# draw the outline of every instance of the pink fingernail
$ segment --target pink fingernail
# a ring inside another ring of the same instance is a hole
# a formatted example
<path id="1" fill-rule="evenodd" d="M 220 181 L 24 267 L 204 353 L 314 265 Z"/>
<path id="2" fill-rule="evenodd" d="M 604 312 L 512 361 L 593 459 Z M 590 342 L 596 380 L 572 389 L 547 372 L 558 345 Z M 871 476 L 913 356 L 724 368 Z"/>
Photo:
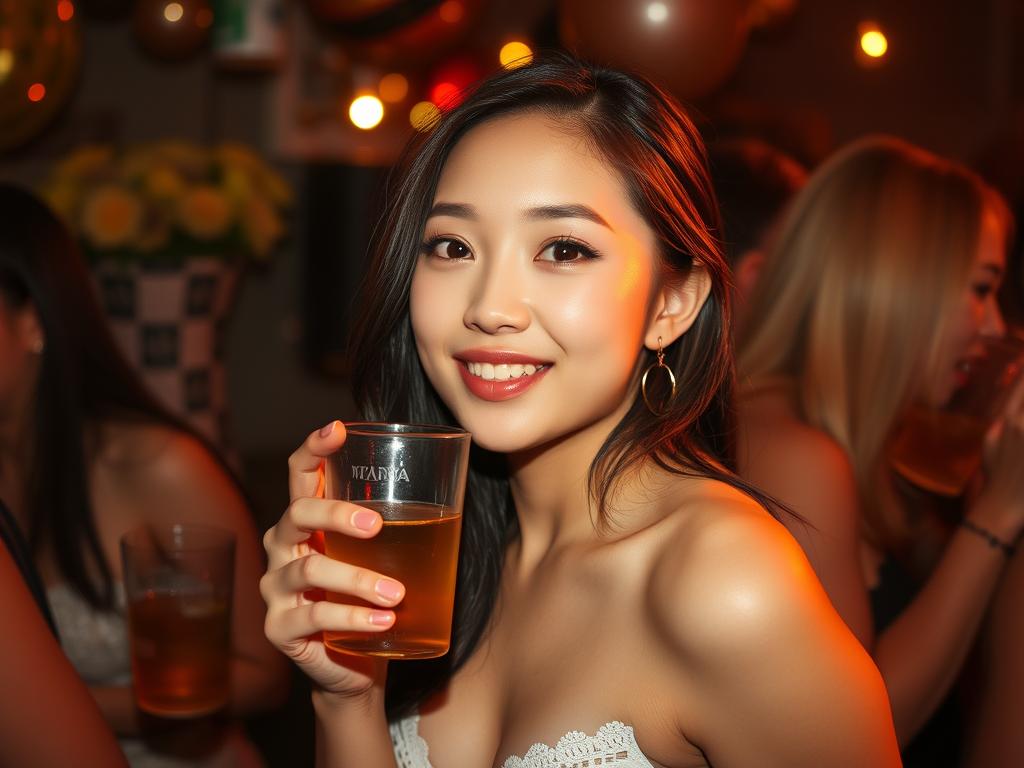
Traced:
<path id="1" fill-rule="evenodd" d="M 394 614 L 389 611 L 370 611 L 368 617 L 368 623 L 379 626 L 387 626 L 392 623 Z"/>
<path id="2" fill-rule="evenodd" d="M 378 580 L 375 586 L 375 592 L 382 597 L 391 601 L 397 600 L 402 594 L 402 585 L 393 580 L 383 578 Z"/>
<path id="3" fill-rule="evenodd" d="M 377 513 L 366 510 L 362 510 L 354 512 L 351 520 L 353 526 L 361 530 L 368 531 L 373 529 L 376 524 L 378 517 Z"/>
<path id="4" fill-rule="evenodd" d="M 333 421 L 323 427 L 319 431 L 319 437 L 326 438 L 333 432 L 336 421 Z"/>

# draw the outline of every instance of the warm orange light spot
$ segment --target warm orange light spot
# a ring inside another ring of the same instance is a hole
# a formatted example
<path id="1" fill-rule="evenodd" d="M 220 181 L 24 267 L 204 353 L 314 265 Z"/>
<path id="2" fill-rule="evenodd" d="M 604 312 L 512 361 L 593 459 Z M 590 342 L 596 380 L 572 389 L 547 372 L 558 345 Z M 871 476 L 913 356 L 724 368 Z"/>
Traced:
<path id="1" fill-rule="evenodd" d="M 430 102 L 425 101 L 415 104 L 410 111 L 410 124 L 418 131 L 425 131 L 429 129 L 440 116 L 440 109 L 434 104 Z"/>
<path id="2" fill-rule="evenodd" d="M 532 50 L 526 43 L 519 41 L 511 41 L 503 46 L 499 53 L 499 60 L 502 66 L 507 69 L 512 69 L 529 64 L 532 60 Z"/>
<path id="3" fill-rule="evenodd" d="M 885 55 L 888 47 L 888 43 L 884 34 L 878 30 L 871 30 L 862 34 L 860 43 L 862 49 L 865 54 L 873 58 L 879 58 Z"/>
<path id="4" fill-rule="evenodd" d="M 377 97 L 370 95 L 364 95 L 358 97 L 351 102 L 348 112 L 350 121 L 357 127 L 364 130 L 368 130 L 377 126 L 383 118 L 384 112 L 383 104 Z"/>
<path id="5" fill-rule="evenodd" d="M 204 7 L 197 11 L 195 20 L 197 27 L 204 29 L 208 28 L 212 25 L 214 18 L 212 10 Z"/>
<path id="6" fill-rule="evenodd" d="M 33 102 L 39 102 L 46 96 L 46 87 L 41 83 L 34 83 L 28 88 L 27 95 L 29 100 Z"/>
<path id="7" fill-rule="evenodd" d="M 453 24 L 458 22 L 463 18 L 464 12 L 464 8 L 463 3 L 459 0 L 446 0 L 439 8 L 439 15 L 443 21 Z"/>
<path id="8" fill-rule="evenodd" d="M 0 83 L 2 83 L 10 73 L 12 71 L 14 64 L 14 56 L 13 51 L 7 48 L 2 48 L 0 51 Z"/>
<path id="9" fill-rule="evenodd" d="M 182 19 L 184 15 L 184 9 L 181 3 L 177 2 L 170 2 L 165 5 L 163 13 L 165 20 L 171 23 L 176 23 Z"/>
<path id="10" fill-rule="evenodd" d="M 457 99 L 460 90 L 452 83 L 445 81 L 435 85 L 430 94 L 430 99 L 435 105 L 442 106 Z"/>
<path id="11" fill-rule="evenodd" d="M 70 21 L 74 15 L 74 4 L 69 0 L 60 0 L 57 5 L 57 14 L 60 21 L 65 22 Z"/>
<path id="12" fill-rule="evenodd" d="M 391 73 L 384 76 L 380 81 L 378 88 L 379 94 L 382 100 L 386 102 L 393 103 L 401 102 L 406 96 L 408 92 L 409 86 L 408 80 L 402 75 L 398 73 Z"/>

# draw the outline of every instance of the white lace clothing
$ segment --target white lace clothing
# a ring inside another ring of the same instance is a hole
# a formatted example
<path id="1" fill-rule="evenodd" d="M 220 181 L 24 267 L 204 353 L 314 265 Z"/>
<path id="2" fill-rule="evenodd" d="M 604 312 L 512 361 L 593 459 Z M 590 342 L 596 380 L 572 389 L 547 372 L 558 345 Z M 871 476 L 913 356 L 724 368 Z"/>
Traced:
<path id="1" fill-rule="evenodd" d="M 86 684 L 92 687 L 131 685 L 131 668 L 126 620 L 124 614 L 125 599 L 122 583 L 115 585 L 116 612 L 98 612 L 72 589 L 63 583 L 47 589 L 47 597 L 64 652 Z M 152 751 L 140 738 L 121 738 L 119 743 L 132 768 L 261 768 L 264 763 L 256 749 L 245 737 L 240 728 L 232 727 L 217 751 L 201 760 L 185 760 Z"/>
<path id="2" fill-rule="evenodd" d="M 595 735 L 589 736 L 579 731 L 573 731 L 564 735 L 553 748 L 541 743 L 534 744 L 523 757 L 511 756 L 504 761 L 502 768 L 592 768 L 596 766 L 613 766 L 617 768 L 654 768 L 637 745 L 632 727 L 616 720 L 601 726 Z M 419 715 L 412 715 L 390 725 L 390 735 L 399 768 L 433 768 L 429 760 L 429 747 L 418 732 Z"/>

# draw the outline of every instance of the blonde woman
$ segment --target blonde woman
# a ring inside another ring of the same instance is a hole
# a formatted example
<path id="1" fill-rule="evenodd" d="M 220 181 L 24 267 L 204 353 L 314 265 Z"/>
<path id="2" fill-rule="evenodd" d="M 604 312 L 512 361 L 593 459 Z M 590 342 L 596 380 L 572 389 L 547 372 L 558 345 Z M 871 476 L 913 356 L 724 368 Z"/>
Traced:
<path id="1" fill-rule="evenodd" d="M 1001 335 L 1005 330 L 995 297 L 1003 273 L 1009 216 L 999 196 L 966 169 L 895 139 L 876 137 L 855 142 L 820 168 L 795 200 L 754 291 L 738 339 L 741 385 L 739 459 L 740 475 L 794 509 L 807 524 L 790 524 L 842 618 L 872 653 L 885 679 L 901 744 L 908 745 L 950 691 L 1024 523 L 1024 398 L 1018 390 L 1007 408 L 1002 436 L 990 446 L 986 485 L 967 505 L 965 521 L 947 539 L 937 536 L 919 500 L 892 475 L 885 462 L 885 446 L 906 407 L 916 402 L 942 404 L 956 388 L 960 369 L 977 335 Z M 916 565 L 928 578 L 912 579 Z"/>

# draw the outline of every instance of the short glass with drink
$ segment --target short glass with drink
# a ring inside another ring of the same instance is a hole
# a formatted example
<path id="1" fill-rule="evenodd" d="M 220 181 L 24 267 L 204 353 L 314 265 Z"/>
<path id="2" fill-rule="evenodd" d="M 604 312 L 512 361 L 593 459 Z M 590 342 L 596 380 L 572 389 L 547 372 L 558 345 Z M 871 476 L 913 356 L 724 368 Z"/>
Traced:
<path id="1" fill-rule="evenodd" d="M 398 659 L 431 658 L 445 655 L 449 647 L 463 503 L 470 444 L 470 433 L 450 427 L 360 422 L 346 424 L 346 442 L 325 466 L 325 497 L 349 501 L 378 512 L 383 517 L 383 529 L 372 539 L 359 539 L 329 531 L 324 533 L 327 556 L 398 579 L 406 588 L 405 597 L 395 609 L 396 622 L 385 632 L 325 632 L 326 646 L 338 652 Z M 327 599 L 340 603 L 368 605 L 356 597 L 328 592 Z"/>
<path id="2" fill-rule="evenodd" d="M 985 436 L 1002 410 L 1024 367 L 1024 338 L 1009 336 L 980 338 L 975 346 L 977 352 L 969 361 L 962 384 L 943 407 L 914 406 L 908 411 L 889 446 L 888 454 L 891 465 L 902 476 L 920 488 L 945 496 L 957 496 L 964 492 L 970 479 L 978 469 L 982 458 Z"/>
<path id="3" fill-rule="evenodd" d="M 121 546 L 130 640 L 133 684 L 136 703 L 143 712 L 163 717 L 195 718 L 223 710 L 228 701 L 231 612 L 234 575 L 235 533 L 210 526 L 187 524 L 149 525 L 129 532 L 122 537 Z"/>

